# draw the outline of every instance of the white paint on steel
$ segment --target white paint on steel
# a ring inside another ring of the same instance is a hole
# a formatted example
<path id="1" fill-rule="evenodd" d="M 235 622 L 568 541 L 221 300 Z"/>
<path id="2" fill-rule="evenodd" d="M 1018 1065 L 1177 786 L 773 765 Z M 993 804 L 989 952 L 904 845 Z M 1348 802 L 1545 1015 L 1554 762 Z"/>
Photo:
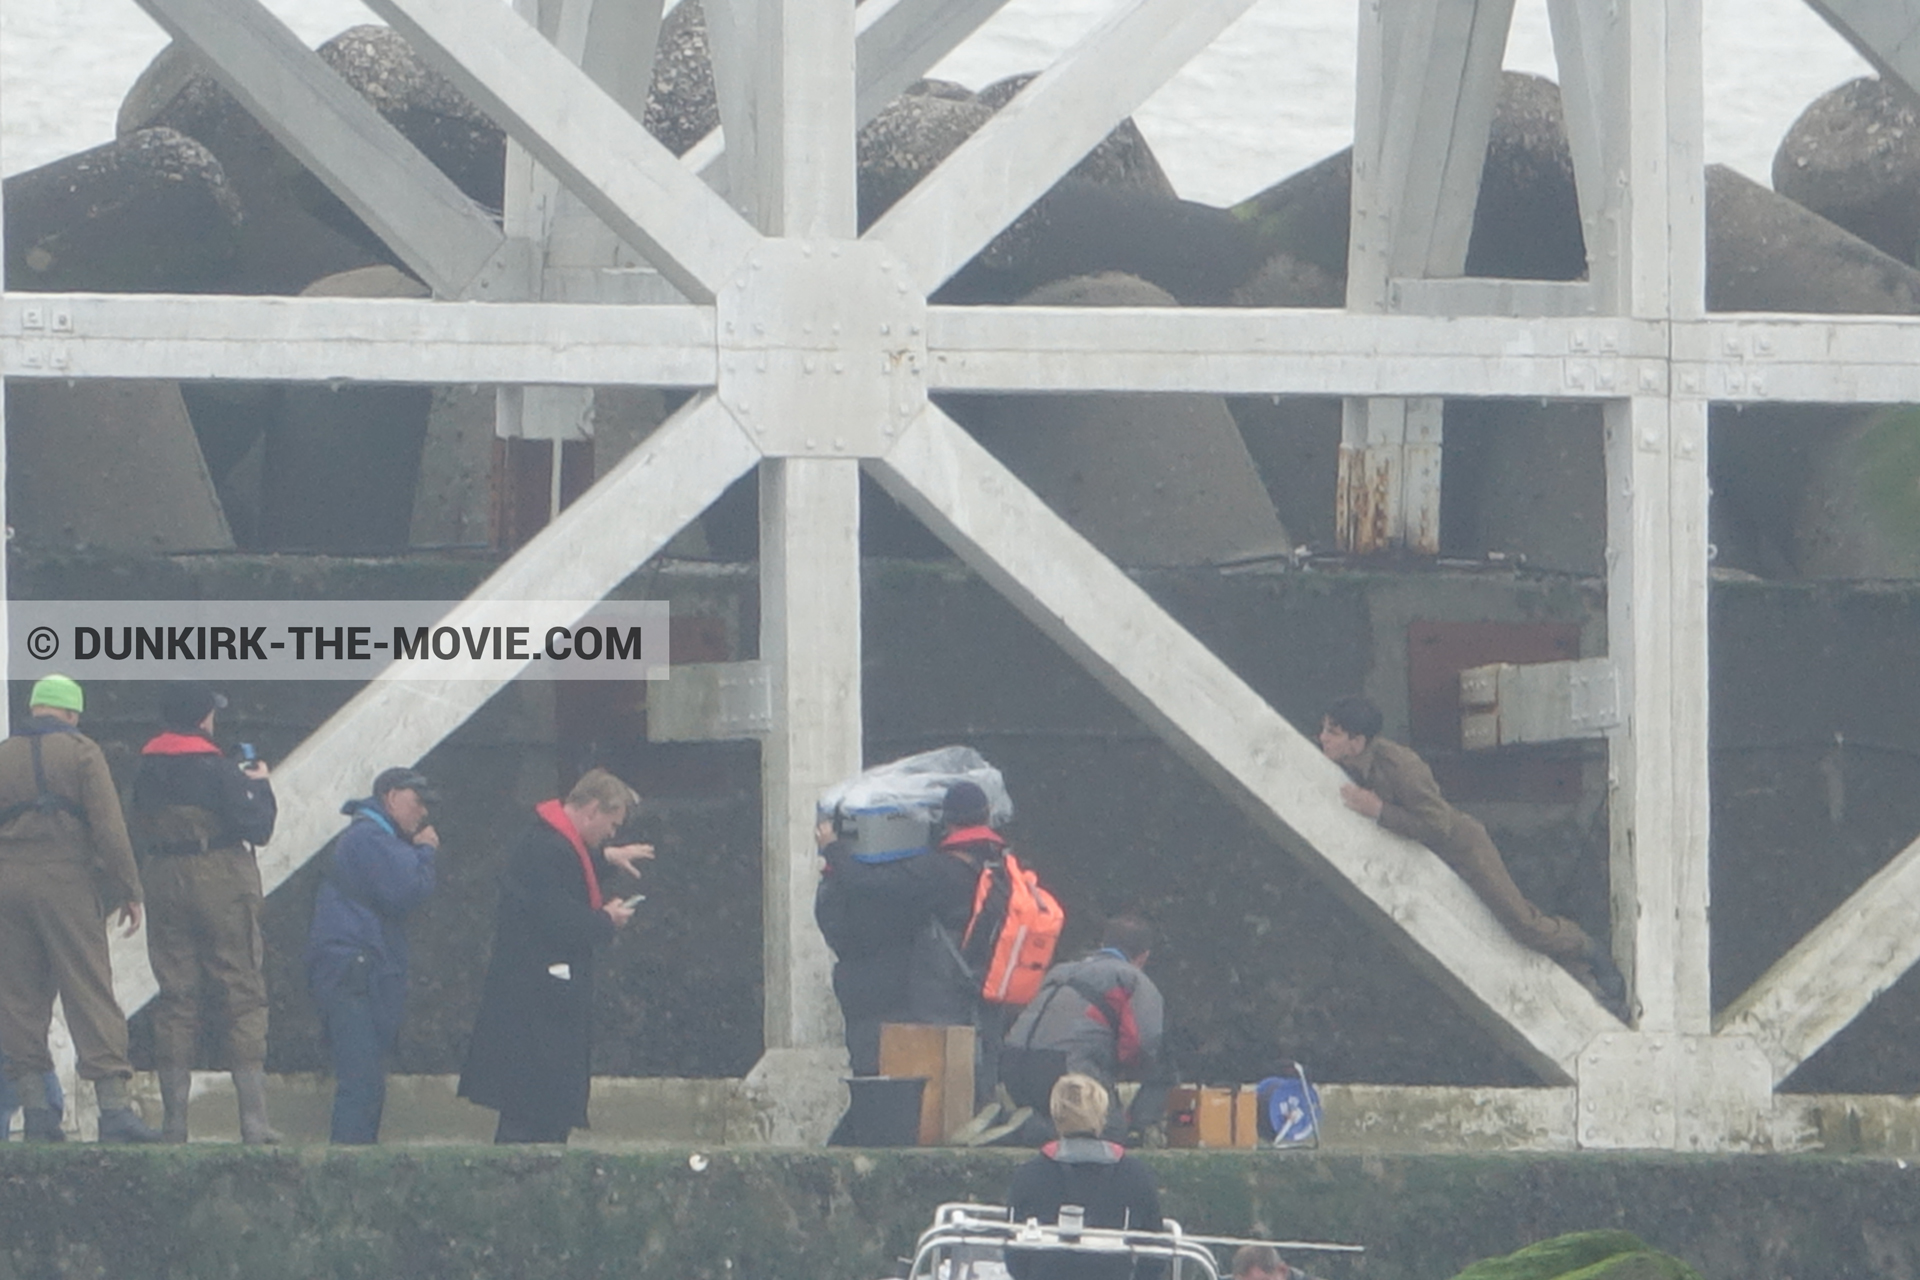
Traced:
<path id="1" fill-rule="evenodd" d="M 1920 931 L 1913 924 L 1920 916 L 1920 839 L 1909 844 L 1785 954 L 1718 1016 L 1716 1031 L 1753 1037 L 1771 1062 L 1775 1084 L 1783 1081 L 1849 1024 L 1920 959 Z"/>
<path id="2" fill-rule="evenodd" d="M 1839 33 L 1885 77 L 1903 84 L 1910 94 L 1920 98 L 1920 0 L 1807 0 L 1808 5 Z"/>
<path id="3" fill-rule="evenodd" d="M 720 342 L 719 398 L 764 451 L 772 456 L 879 456 L 926 405 L 926 301 L 884 247 L 860 241 L 788 239 L 770 242 L 745 262 L 716 299 L 716 319 Z"/>
<path id="4" fill-rule="evenodd" d="M 257 0 L 138 0 L 144 10 L 172 36 L 201 54 L 199 61 L 275 137 L 357 215 L 440 297 L 458 297 L 482 271 L 500 243 L 501 233 L 492 218 Z"/>
<path id="5" fill-rule="evenodd" d="M 812 904 L 819 877 L 814 828 L 818 795 L 862 768 L 861 611 L 859 549 L 859 463 L 853 459 L 770 458 L 761 465 L 761 656 L 772 673 L 773 726 L 762 740 L 763 825 L 764 1032 L 766 1051 L 836 1048 L 841 1023 L 831 986 L 832 957 L 812 920 Z"/>
<path id="6" fill-rule="evenodd" d="M 1007 4 L 1007 0 L 864 0 L 856 10 L 857 36 L 857 120 L 861 126 L 878 116 L 886 106 L 929 71 Z"/>
<path id="7" fill-rule="evenodd" d="M 405 36 L 421 56 L 449 78 L 681 290 L 695 301 L 710 301 L 716 284 L 759 240 L 752 230 L 727 204 L 689 172 L 621 106 L 533 28 L 504 6 L 449 0 L 370 0 L 370 6 Z"/>
<path id="8" fill-rule="evenodd" d="M 938 167 L 897 202 L 867 233 L 904 260 L 913 278 L 924 291 L 932 293 L 1059 180 L 1149 96 L 1249 8 L 1253 0 L 1125 0 L 1054 65 L 1028 84 Z"/>
<path id="9" fill-rule="evenodd" d="M 44 295 L 12 293 L 0 300 L 0 372 L 7 377 L 171 377 L 185 379 L 360 381 L 474 384 L 529 382 L 593 385 L 634 381 L 665 386 L 711 386 L 716 372 L 713 309 L 685 306 L 621 308 L 619 326 L 610 326 L 608 308 L 592 305 L 459 303 L 398 299 L 219 297 L 117 294 Z"/>

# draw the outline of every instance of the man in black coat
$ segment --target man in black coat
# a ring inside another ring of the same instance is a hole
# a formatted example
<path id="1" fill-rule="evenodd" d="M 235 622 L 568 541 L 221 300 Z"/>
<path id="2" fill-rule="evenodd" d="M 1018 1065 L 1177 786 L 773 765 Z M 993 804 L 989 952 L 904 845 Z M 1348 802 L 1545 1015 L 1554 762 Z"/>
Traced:
<path id="1" fill-rule="evenodd" d="M 270 839 L 278 813 L 266 763 L 258 760 L 230 761 L 212 739 L 216 714 L 228 704 L 225 697 L 203 683 L 182 681 L 166 686 L 159 701 L 163 731 L 145 744 L 132 792 L 133 823 L 148 906 L 148 953 L 159 990 L 153 1004 L 154 1055 L 164 1108 L 163 1135 L 168 1142 L 187 1141 L 190 1076 L 199 1029 L 200 994 L 209 985 L 219 992 L 228 1067 L 235 1085 L 242 1140 L 258 1144 L 278 1140 L 267 1119 L 264 1073 L 269 1013 L 260 922 L 264 899 L 254 848 Z"/>
<path id="2" fill-rule="evenodd" d="M 536 807 L 536 819 L 512 846 L 502 878 L 493 952 L 459 1087 L 459 1096 L 500 1112 L 495 1143 L 566 1142 L 571 1129 L 588 1125 L 595 957 L 632 918 L 638 898 L 609 898 L 601 887 L 612 866 L 638 877 L 637 861 L 654 857 L 651 845 L 605 846 L 638 802 L 638 794 L 611 773 L 595 768 L 582 777 L 564 800 L 549 800 Z"/>
<path id="3" fill-rule="evenodd" d="M 873 855 L 855 853 L 852 841 L 836 838 L 831 822 L 822 822 L 816 830 L 824 863 L 815 903 L 816 922 L 837 959 L 831 980 L 842 1010 L 852 1071 L 857 1076 L 878 1075 L 880 1027 L 884 1022 L 972 1025 L 978 1008 L 980 975 L 967 969 L 959 949 L 971 916 L 981 869 L 1006 843 L 990 828 L 988 798 L 978 785 L 964 780 L 950 787 L 943 802 L 939 841 L 933 847 Z"/>

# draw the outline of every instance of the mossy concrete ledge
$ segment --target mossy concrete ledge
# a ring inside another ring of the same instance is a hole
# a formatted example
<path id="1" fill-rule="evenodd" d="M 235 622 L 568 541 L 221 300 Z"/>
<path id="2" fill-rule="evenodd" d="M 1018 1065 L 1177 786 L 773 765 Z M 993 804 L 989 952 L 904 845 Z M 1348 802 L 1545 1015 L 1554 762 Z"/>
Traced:
<path id="1" fill-rule="evenodd" d="M 658 1277 L 662 1280 L 875 1280 L 894 1271 L 938 1202 L 998 1198 L 1022 1153 L 943 1151 L 498 1151 L 486 1147 L 327 1149 L 30 1147 L 0 1148 L 0 1280 L 63 1276 L 140 1277 Z M 1316 1262 L 1328 1280 L 1445 1280 L 1471 1262 L 1572 1230 L 1621 1228 L 1690 1263 L 1708 1280 L 1843 1280 L 1912 1275 L 1920 1268 L 1920 1169 L 1902 1161 L 1797 1157 L 1470 1156 L 1340 1157 L 1303 1153 L 1150 1153 L 1167 1212 L 1195 1231 L 1355 1241 L 1369 1248 L 1364 1260 Z"/>

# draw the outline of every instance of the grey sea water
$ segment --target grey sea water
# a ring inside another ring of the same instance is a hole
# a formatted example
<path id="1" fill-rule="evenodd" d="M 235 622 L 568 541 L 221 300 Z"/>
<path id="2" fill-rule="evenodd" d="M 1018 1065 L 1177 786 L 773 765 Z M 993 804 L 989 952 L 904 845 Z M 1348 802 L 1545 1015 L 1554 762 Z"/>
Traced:
<path id="1" fill-rule="evenodd" d="M 1351 137 L 1356 6 L 1349 0 L 1260 0 L 1227 34 L 1152 99 L 1136 116 L 1178 189 L 1188 198 L 1221 204 L 1235 201 L 1347 144 Z M 0 171 L 14 173 L 108 140 L 122 95 L 166 38 L 131 0 L 0 0 Z M 1773 151 L 1792 120 L 1818 94 L 1867 70 L 1865 63 L 1799 0 L 1705 0 L 1707 156 L 1767 182 Z M 1008 73 L 1043 67 L 1120 0 L 1014 0 L 935 73 L 977 87 Z M 267 0 L 270 7 L 313 44 L 373 16 L 356 0 Z M 1544 0 L 1520 0 L 1507 58 L 1509 67 L 1553 76 L 1554 66 Z"/>

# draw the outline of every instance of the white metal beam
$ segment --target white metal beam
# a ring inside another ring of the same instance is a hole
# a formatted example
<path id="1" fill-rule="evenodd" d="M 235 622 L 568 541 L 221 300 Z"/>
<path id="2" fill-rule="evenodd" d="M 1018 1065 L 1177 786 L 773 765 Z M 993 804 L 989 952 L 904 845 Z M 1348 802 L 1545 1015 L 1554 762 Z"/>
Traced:
<path id="1" fill-rule="evenodd" d="M 760 456 L 715 399 L 698 397 L 646 439 L 487 579 L 448 618 L 449 625 L 513 619 L 515 602 L 530 600 L 593 600 L 602 599 L 758 462 Z M 310 860 L 341 826 L 340 802 L 364 793 L 376 772 L 387 764 L 416 762 L 458 728 L 506 682 L 496 679 L 430 679 L 425 660 L 406 660 L 368 684 L 289 755 L 276 772 L 280 811 L 273 840 L 259 853 L 261 879 L 268 893 Z M 139 939 L 115 942 L 116 992 L 129 1012 L 150 999 L 155 990 Z"/>
<path id="2" fill-rule="evenodd" d="M 1665 390 L 1667 337 L 1661 325 L 1608 319 L 1384 316 L 1298 309 L 982 307 L 934 307 L 929 310 L 929 388 L 952 391 L 1207 391 L 1225 394 L 1527 396 L 1560 399 L 1594 399 Z"/>
<path id="3" fill-rule="evenodd" d="M 762 742 L 765 967 L 764 1042 L 768 1051 L 833 1045 L 839 1022 L 831 986 L 832 958 L 812 920 L 812 902 L 819 879 L 814 831 L 817 797 L 833 784 L 858 773 L 863 765 L 859 535 L 859 464 L 855 459 L 768 458 L 761 466 L 761 656 L 771 675 L 773 716 Z"/>
<path id="4" fill-rule="evenodd" d="M 1022 91 L 888 211 L 868 232 L 902 259 L 922 291 L 933 292 L 1037 200 L 1167 80 L 1250 7 L 1252 0 L 1123 0 L 1107 18 Z"/>
<path id="5" fill-rule="evenodd" d="M 856 123 L 862 127 L 877 116 L 902 91 L 924 75 L 1004 5 L 1008 0 L 864 0 L 855 11 L 857 80 Z M 725 155 L 724 129 L 716 129 L 686 151 L 681 161 L 718 190 L 729 191 L 731 166 Z M 709 14 L 709 34 L 711 39 L 713 17 Z"/>
<path id="6" fill-rule="evenodd" d="M 718 283 L 760 241 L 749 225 L 646 131 L 638 121 L 534 29 L 502 4 L 469 4 L 460 0 L 370 0 L 371 7 L 410 40 L 420 55 L 447 76 L 688 297 L 699 302 L 710 301 Z"/>
<path id="7" fill-rule="evenodd" d="M 1362 7 L 1348 269 L 1348 306 L 1360 312 L 1385 312 L 1396 301 L 1395 278 L 1458 277 L 1464 269 L 1512 11 L 1512 0 L 1385 0 Z M 1439 552 L 1443 402 L 1436 399 L 1370 401 L 1346 399 L 1336 495 L 1336 526 L 1340 547 L 1362 554 L 1401 546 L 1426 555 Z"/>
<path id="8" fill-rule="evenodd" d="M 257 0 L 138 0 L 144 10 L 174 37 L 197 51 L 210 71 L 247 110 L 357 215 L 440 297 L 457 297 L 479 276 L 499 247 L 503 234 L 490 217 Z"/>
<path id="9" fill-rule="evenodd" d="M 932 68 L 1004 6 L 1008 0 L 863 0 L 855 15 L 858 24 L 857 57 L 858 76 L 857 119 L 863 125 L 878 116 L 885 107 Z"/>
<path id="10" fill-rule="evenodd" d="M 715 157 L 724 167 L 724 186 L 716 184 L 735 208 L 764 231 L 767 227 L 759 214 L 757 190 L 760 178 L 758 111 L 762 88 L 758 64 L 760 0 L 707 0 L 703 3 L 710 63 L 721 126 L 716 132 L 728 143 Z M 767 86 L 771 102 L 778 102 L 778 86 Z"/>
<path id="11" fill-rule="evenodd" d="M 1905 86 L 1909 94 L 1920 97 L 1920 0 L 1807 0 L 1808 5 L 1839 33 L 1884 76 Z"/>
<path id="12" fill-rule="evenodd" d="M 1620 1028 L 1560 967 L 1513 941 L 1467 886 L 1431 853 L 1349 813 L 1338 797 L 1344 775 L 1222 662 L 943 413 L 932 408 L 884 458 L 866 464 L 883 486 L 1205 776 L 1310 864 L 1427 973 L 1454 993 L 1513 1052 L 1551 1081 L 1570 1077 L 1575 1056 L 1599 1033 Z"/>
<path id="13" fill-rule="evenodd" d="M 1920 960 L 1920 932 L 1913 923 L 1920 915 L 1920 842 L 1907 846 L 1792 948 L 1716 1019 L 1717 1034 L 1751 1036 L 1772 1064 L 1776 1084 L 1784 1080 L 1843 1029 Z"/>
<path id="14" fill-rule="evenodd" d="M 1561 98 L 1591 279 L 1616 278 L 1626 250 L 1619 211 L 1625 200 L 1624 107 L 1613 98 L 1624 91 L 1624 29 L 1620 26 L 1618 5 L 1607 0 L 1547 0 L 1560 81 Z M 1602 308 L 1609 311 L 1618 309 L 1610 293 Z"/>
<path id="15" fill-rule="evenodd" d="M 569 48 L 562 51 L 637 121 L 644 115 L 651 84 L 663 14 L 661 0 L 592 0 L 577 57 Z"/>
<path id="16" fill-rule="evenodd" d="M 466 384 L 509 383 L 711 385 L 717 375 L 713 309 L 693 306 L 604 307 L 591 305 L 461 303 L 398 299 L 207 297 L 163 295 L 17 294 L 0 295 L 0 373 L 7 377 L 334 380 Z"/>
<path id="17" fill-rule="evenodd" d="M 760 471 L 761 657 L 767 662 L 772 686 L 772 727 L 762 741 L 764 990 L 764 1072 L 805 1075 L 827 1096 L 838 1098 L 838 1012 L 831 985 L 832 957 L 810 914 L 818 877 L 814 829 L 817 798 L 828 786 L 858 772 L 863 763 L 859 465 L 853 458 L 767 458 Z M 746 105 L 753 127 L 752 210 L 763 233 L 826 243 L 830 262 L 856 234 L 855 9 L 848 0 L 720 0 L 733 8 L 737 61 L 754 69 Z M 874 425 L 835 421 L 834 402 L 798 380 L 759 415 L 823 438 Z M 798 288 L 811 278 L 803 270 L 790 277 Z"/>
<path id="18" fill-rule="evenodd" d="M 1616 952 L 1632 975 L 1644 1031 L 1706 1034 L 1712 1021 L 1708 927 L 1707 412 L 1704 401 L 1644 398 L 1607 406 L 1609 654 L 1619 673 L 1625 721 L 1610 742 L 1612 881 Z M 1625 183 L 1614 183 L 1602 216 L 1619 251 L 1590 252 L 1594 282 L 1603 310 L 1634 316 L 1695 322 L 1705 313 L 1700 0 L 1631 0 L 1616 7 L 1581 6 L 1576 16 L 1590 64 L 1598 52 L 1608 88 L 1596 126 L 1602 148 L 1624 166 Z"/>
<path id="19" fill-rule="evenodd" d="M 1684 400 L 1896 404 L 1920 403 L 1920 317 L 1849 317 L 1723 313 L 1675 324 L 1604 317 L 1376 316 L 1296 309 L 936 307 L 929 310 L 930 387 L 948 391 L 1208 391 L 1223 394 L 1509 397 L 1590 400 L 1660 393 L 1667 387 L 1670 332 L 1674 397 Z M 0 297 L 0 375 L 7 377 L 152 377 L 417 382 L 711 385 L 716 373 L 713 309 L 693 306 L 627 306 L 610 332 L 605 308 L 587 304 L 488 304 L 406 300 L 103 294 L 39 294 L 14 291 Z"/>

